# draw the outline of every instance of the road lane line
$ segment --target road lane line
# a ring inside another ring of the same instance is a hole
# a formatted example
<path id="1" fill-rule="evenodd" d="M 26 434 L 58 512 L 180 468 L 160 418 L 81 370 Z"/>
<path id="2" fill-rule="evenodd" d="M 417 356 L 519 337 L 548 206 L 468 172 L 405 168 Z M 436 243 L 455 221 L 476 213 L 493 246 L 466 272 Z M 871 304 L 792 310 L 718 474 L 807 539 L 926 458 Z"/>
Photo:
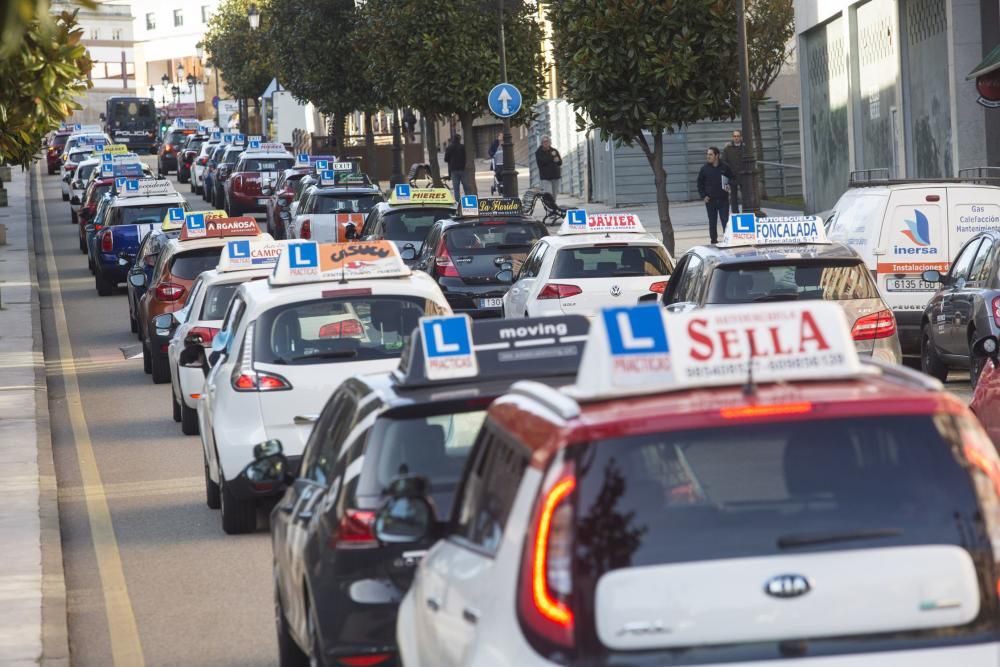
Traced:
<path id="1" fill-rule="evenodd" d="M 83 408 L 60 285 L 59 274 L 48 224 L 47 212 L 40 175 L 40 162 L 34 170 L 35 196 L 42 227 L 42 236 L 56 331 L 56 337 L 67 406 L 83 488 L 87 489 L 85 499 L 92 541 L 94 546 L 103 594 L 113 663 L 115 667 L 144 667 L 144 659 L 137 624 L 131 602 L 109 508 Z"/>

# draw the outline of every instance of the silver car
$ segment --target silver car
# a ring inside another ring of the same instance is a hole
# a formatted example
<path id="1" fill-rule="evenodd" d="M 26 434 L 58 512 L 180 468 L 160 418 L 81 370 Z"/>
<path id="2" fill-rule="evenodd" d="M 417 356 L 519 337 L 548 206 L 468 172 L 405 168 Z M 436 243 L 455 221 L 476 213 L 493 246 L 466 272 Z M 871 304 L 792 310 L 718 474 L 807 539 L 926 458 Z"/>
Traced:
<path id="1" fill-rule="evenodd" d="M 832 300 L 842 307 L 852 325 L 852 334 L 859 354 L 892 363 L 901 363 L 902 357 L 895 319 L 891 310 L 882 299 L 874 281 L 862 258 L 847 246 L 839 243 L 725 247 L 697 246 L 689 250 L 678 262 L 661 302 L 671 312 L 718 306 L 791 300 Z"/>

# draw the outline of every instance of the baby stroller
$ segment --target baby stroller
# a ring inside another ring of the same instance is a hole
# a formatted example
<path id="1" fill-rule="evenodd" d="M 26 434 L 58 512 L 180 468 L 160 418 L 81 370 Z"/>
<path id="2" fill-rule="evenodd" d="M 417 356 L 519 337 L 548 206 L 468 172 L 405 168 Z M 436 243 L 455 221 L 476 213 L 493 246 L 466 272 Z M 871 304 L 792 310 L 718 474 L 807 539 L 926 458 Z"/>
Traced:
<path id="1" fill-rule="evenodd" d="M 491 158 L 491 170 L 493 174 L 493 181 L 491 185 L 491 195 L 496 196 L 503 196 L 502 170 L 502 166 L 498 170 L 495 160 Z"/>

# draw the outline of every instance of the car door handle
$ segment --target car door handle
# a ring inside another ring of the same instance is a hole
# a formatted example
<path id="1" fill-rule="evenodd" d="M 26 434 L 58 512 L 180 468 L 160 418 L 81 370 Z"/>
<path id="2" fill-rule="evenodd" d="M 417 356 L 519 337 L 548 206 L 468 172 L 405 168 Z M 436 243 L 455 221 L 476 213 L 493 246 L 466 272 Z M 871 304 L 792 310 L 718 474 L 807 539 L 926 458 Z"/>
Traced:
<path id="1" fill-rule="evenodd" d="M 465 621 L 473 625 L 477 624 L 481 613 L 477 610 L 467 607 L 463 609 L 462 617 Z"/>
<path id="2" fill-rule="evenodd" d="M 441 604 L 439 599 L 435 597 L 427 597 L 426 600 L 427 607 L 433 612 L 436 612 L 440 610 Z"/>
<path id="3" fill-rule="evenodd" d="M 306 425 L 313 424 L 318 421 L 319 415 L 317 414 L 311 414 L 307 415 L 296 415 L 293 419 L 293 423 L 296 425 Z"/>

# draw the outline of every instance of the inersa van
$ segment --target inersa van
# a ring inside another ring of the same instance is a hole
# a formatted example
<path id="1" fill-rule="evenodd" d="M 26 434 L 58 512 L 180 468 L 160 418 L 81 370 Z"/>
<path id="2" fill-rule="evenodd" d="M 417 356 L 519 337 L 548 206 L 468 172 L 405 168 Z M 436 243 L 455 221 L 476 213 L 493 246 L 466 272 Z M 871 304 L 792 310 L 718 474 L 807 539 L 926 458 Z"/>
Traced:
<path id="1" fill-rule="evenodd" d="M 933 269 L 946 273 L 951 261 L 967 240 L 980 231 L 1000 228 L 1000 187 L 961 183 L 913 182 L 913 183 L 851 187 L 838 201 L 827 223 L 827 232 L 831 240 L 847 244 L 861 255 L 875 278 L 880 293 L 895 315 L 903 354 L 918 354 L 922 312 L 939 285 L 921 280 L 922 271 Z"/>

